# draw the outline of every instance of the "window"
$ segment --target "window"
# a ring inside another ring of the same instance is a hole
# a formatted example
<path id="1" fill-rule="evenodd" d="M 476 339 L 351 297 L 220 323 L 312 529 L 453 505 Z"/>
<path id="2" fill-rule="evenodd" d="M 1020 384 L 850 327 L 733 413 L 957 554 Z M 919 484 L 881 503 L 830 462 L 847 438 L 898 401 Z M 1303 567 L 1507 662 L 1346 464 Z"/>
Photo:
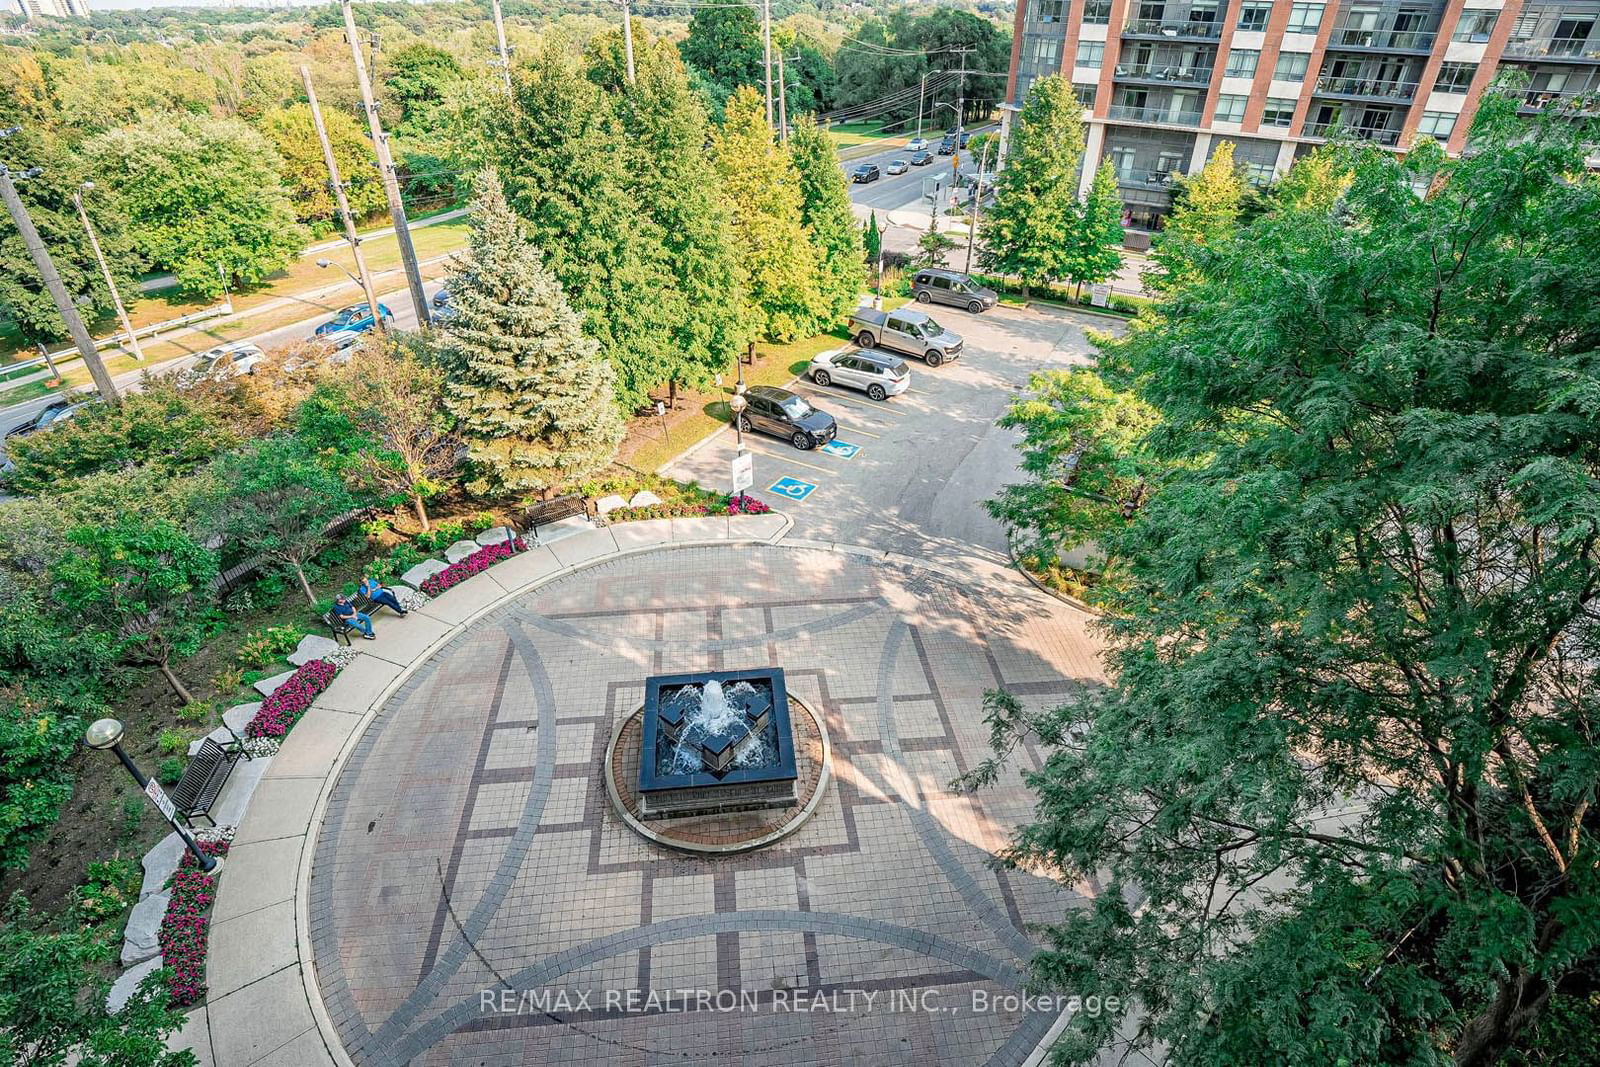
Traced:
<path id="1" fill-rule="evenodd" d="M 1243 121 L 1247 98 L 1243 95 L 1223 94 L 1218 97 L 1214 120 L 1218 122 L 1238 123 Z"/>
<path id="2" fill-rule="evenodd" d="M 1243 31 L 1261 31 L 1265 30 L 1271 11 L 1271 3 L 1260 0 L 1246 0 L 1241 7 L 1237 29 Z"/>
<path id="3" fill-rule="evenodd" d="M 1098 86 L 1093 84 L 1074 83 L 1073 88 L 1082 105 L 1087 109 L 1094 107 Z"/>
<path id="4" fill-rule="evenodd" d="M 1250 49 L 1234 49 L 1229 53 L 1225 70 L 1225 77 L 1253 77 L 1256 71 L 1261 51 Z"/>
<path id="5" fill-rule="evenodd" d="M 1267 98 L 1261 120 L 1263 126 L 1288 128 L 1292 123 L 1297 100 L 1291 98 Z"/>
<path id="6" fill-rule="evenodd" d="M 1453 62 L 1446 62 L 1441 64 L 1434 87 L 1436 91 L 1447 93 L 1467 93 L 1470 87 L 1477 69 L 1476 64 Z"/>
<path id="7" fill-rule="evenodd" d="M 1032 58 L 1031 63 L 1035 70 L 1053 72 L 1059 67 L 1060 51 L 1063 42 L 1058 38 L 1035 38 L 1025 38 L 1029 43 Z"/>
<path id="8" fill-rule="evenodd" d="M 1082 19 L 1083 24 L 1109 24 L 1111 0 L 1085 0 Z"/>
<path id="9" fill-rule="evenodd" d="M 1274 80 L 1289 82 L 1299 82 L 1304 80 L 1309 64 L 1310 54 L 1302 52 L 1282 52 L 1278 57 L 1274 72 Z"/>
<path id="10" fill-rule="evenodd" d="M 1035 0 L 1034 7 L 1035 22 L 1047 24 L 1063 22 L 1066 6 L 1066 0 Z"/>
<path id="11" fill-rule="evenodd" d="M 1165 12 L 1165 0 L 1143 0 L 1139 6 L 1138 17 L 1140 21 L 1153 22 L 1162 22 Z"/>
<path id="12" fill-rule="evenodd" d="M 1452 36 L 1453 41 L 1461 42 L 1484 43 L 1489 40 L 1499 11 L 1492 9 L 1469 9 L 1462 11 Z"/>
<path id="13" fill-rule="evenodd" d="M 1110 147 L 1108 154 L 1115 170 L 1121 178 L 1126 179 L 1133 175 L 1136 153 L 1132 147 Z"/>
<path id="14" fill-rule="evenodd" d="M 1453 112 L 1425 111 L 1418 127 L 1418 133 L 1430 136 L 1442 141 L 1448 139 L 1453 131 L 1458 116 Z"/>
<path id="15" fill-rule="evenodd" d="M 1285 28 L 1285 33 L 1316 33 L 1320 24 L 1325 6 L 1321 3 L 1294 3 L 1291 8 L 1288 22 Z"/>
<path id="16" fill-rule="evenodd" d="M 1080 67 L 1097 68 L 1101 66 L 1104 50 L 1104 42 L 1090 41 L 1079 42 L 1075 64 Z"/>
<path id="17" fill-rule="evenodd" d="M 1243 165 L 1245 178 L 1251 185 L 1263 186 L 1271 183 L 1275 175 L 1275 168 L 1273 163 L 1263 162 L 1245 161 Z"/>

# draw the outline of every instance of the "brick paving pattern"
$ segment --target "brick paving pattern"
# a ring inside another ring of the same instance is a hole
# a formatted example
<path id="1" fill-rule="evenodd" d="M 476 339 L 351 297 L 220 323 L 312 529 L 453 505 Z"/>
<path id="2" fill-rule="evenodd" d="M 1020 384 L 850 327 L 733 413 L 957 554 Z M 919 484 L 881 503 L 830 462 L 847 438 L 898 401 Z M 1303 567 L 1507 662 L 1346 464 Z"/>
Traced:
<path id="1" fill-rule="evenodd" d="M 1020 991 L 1036 940 L 1026 929 L 1081 904 L 1092 890 L 986 864 L 1031 807 L 1019 773 L 1038 758 L 1030 750 L 995 788 L 970 797 L 950 794 L 947 783 L 988 754 L 980 697 L 998 685 L 1041 707 L 1102 680 L 1083 617 L 1004 574 L 961 582 L 909 564 L 786 546 L 715 546 L 625 556 L 567 576 L 493 612 L 443 647 L 394 695 L 361 738 L 334 788 L 312 866 L 310 912 L 317 979 L 340 1037 L 357 1064 L 496 1065 L 817 1064 L 1020 1065 L 1055 1020 L 1046 1012 L 971 1011 L 972 994 Z M 615 723 L 639 709 L 647 674 L 782 665 L 791 691 L 824 717 L 833 747 L 833 777 L 815 815 L 796 833 L 762 850 L 724 858 L 682 855 L 644 841 L 621 824 L 606 801 L 602 762 Z"/>

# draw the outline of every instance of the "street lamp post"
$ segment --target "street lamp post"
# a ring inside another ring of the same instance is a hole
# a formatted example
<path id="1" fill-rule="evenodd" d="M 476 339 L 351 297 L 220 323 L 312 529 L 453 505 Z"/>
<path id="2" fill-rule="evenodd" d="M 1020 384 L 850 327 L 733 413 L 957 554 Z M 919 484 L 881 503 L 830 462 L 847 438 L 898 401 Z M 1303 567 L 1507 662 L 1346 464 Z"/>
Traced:
<path id="1" fill-rule="evenodd" d="M 745 385 L 742 379 L 736 384 L 734 393 L 729 402 L 729 406 L 733 416 L 733 423 L 736 434 L 736 449 L 742 452 L 742 421 L 741 417 L 748 405 L 745 393 Z"/>
<path id="2" fill-rule="evenodd" d="M 108 718 L 95 721 L 86 731 L 85 742 L 88 747 L 102 751 L 109 750 L 114 753 L 133 778 L 139 787 L 151 800 L 166 820 L 180 836 L 196 859 L 201 870 L 213 876 L 221 872 L 222 860 L 203 851 L 189 830 L 177 821 L 175 810 L 160 785 L 149 780 L 120 746 L 125 732 L 123 724 L 117 720 Z"/>
<path id="3" fill-rule="evenodd" d="M 145 358 L 132 325 L 127 315 L 115 282 L 83 203 L 82 192 L 94 190 L 94 183 L 86 180 L 73 195 L 74 202 L 113 301 L 115 311 L 128 338 L 128 344 L 135 359 L 142 362 Z"/>
<path id="4" fill-rule="evenodd" d="M 359 285 L 361 284 L 360 279 L 341 264 L 326 258 L 319 258 L 316 262 L 316 266 L 323 269 L 330 267 L 337 267 L 349 277 L 354 282 Z M 377 314 L 375 307 L 372 313 Z"/>
<path id="5" fill-rule="evenodd" d="M 927 79 L 932 75 L 945 73 L 942 71 L 930 71 L 921 76 L 919 83 L 919 105 L 917 129 L 917 137 L 920 139 L 922 135 L 923 113 L 923 103 Z"/>

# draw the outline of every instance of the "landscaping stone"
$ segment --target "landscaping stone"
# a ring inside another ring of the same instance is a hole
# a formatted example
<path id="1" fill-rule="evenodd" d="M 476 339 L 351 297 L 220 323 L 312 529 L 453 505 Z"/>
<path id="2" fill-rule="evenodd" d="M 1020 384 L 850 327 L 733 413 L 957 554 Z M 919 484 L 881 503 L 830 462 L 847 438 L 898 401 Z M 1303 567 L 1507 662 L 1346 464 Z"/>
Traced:
<path id="1" fill-rule="evenodd" d="M 335 640 L 317 635 L 305 635 L 296 648 L 287 658 L 288 662 L 298 667 L 314 659 L 323 659 L 341 647 Z"/>
<path id="2" fill-rule="evenodd" d="M 294 676 L 295 672 L 291 670 L 256 682 L 253 687 L 265 697 L 269 696 L 284 683 Z"/>
<path id="3" fill-rule="evenodd" d="M 513 539 L 518 535 L 515 530 L 506 526 L 497 526 L 486 530 L 477 535 L 476 540 L 477 544 L 484 547 L 502 543 L 509 539 Z"/>
<path id="4" fill-rule="evenodd" d="M 246 728 L 261 707 L 260 701 L 236 705 L 226 710 L 222 716 L 223 723 L 242 737 Z"/>
<path id="5" fill-rule="evenodd" d="M 205 740 L 214 740 L 220 745 L 226 745 L 233 742 L 234 738 L 227 727 L 218 727 L 204 738 L 197 739 L 191 742 L 188 749 L 188 756 L 193 757 L 199 751 Z"/>
<path id="6" fill-rule="evenodd" d="M 400 576 L 401 581 L 415 589 L 419 589 L 423 582 L 429 577 L 446 569 L 449 564 L 433 558 L 422 562 L 409 569 Z"/>
<path id="7" fill-rule="evenodd" d="M 132 909 L 125 928 L 124 941 L 120 959 L 123 966 L 130 966 L 152 958 L 159 954 L 158 933 L 170 899 L 170 892 L 159 892 L 144 898 Z"/>
<path id="8" fill-rule="evenodd" d="M 596 510 L 599 515 L 606 515 L 611 511 L 630 506 L 628 500 L 619 495 L 612 494 L 602 497 L 596 501 Z"/>
<path id="9" fill-rule="evenodd" d="M 461 540 L 450 545 L 445 552 L 446 560 L 451 564 L 460 562 L 480 550 L 483 546 L 472 540 Z"/>
<path id="10" fill-rule="evenodd" d="M 140 893 L 141 899 L 164 890 L 167 881 L 175 871 L 187 847 L 178 833 L 172 832 L 143 856 L 142 864 L 144 875 Z"/>
<path id="11" fill-rule="evenodd" d="M 664 503 L 663 499 L 650 490 L 639 490 L 628 503 L 628 507 L 637 508 L 656 506 Z"/>
<path id="12" fill-rule="evenodd" d="M 107 1010 L 114 1013 L 121 1010 L 127 1003 L 145 977 L 159 969 L 162 964 L 161 957 L 157 956 L 124 972 L 111 986 L 107 999 Z"/>

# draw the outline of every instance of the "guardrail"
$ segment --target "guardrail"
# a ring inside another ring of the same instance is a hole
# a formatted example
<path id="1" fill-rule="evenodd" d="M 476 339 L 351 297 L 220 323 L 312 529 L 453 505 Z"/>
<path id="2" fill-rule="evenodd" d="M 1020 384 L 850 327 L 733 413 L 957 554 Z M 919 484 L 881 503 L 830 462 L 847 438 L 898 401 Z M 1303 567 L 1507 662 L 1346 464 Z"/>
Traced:
<path id="1" fill-rule="evenodd" d="M 1130 19 L 1124 27 L 1122 33 L 1137 36 L 1153 36 L 1177 38 L 1219 39 L 1221 34 L 1221 25 L 1214 21 L 1209 22 L 1187 21 L 1172 21 L 1157 19 Z"/>
<path id="2" fill-rule="evenodd" d="M 1589 38 L 1542 37 L 1507 40 L 1503 55 L 1511 56 L 1549 58 L 1573 58 L 1600 59 L 1600 42 L 1591 42 Z"/>
<path id="3" fill-rule="evenodd" d="M 1174 112 L 1164 107 L 1138 107 L 1127 105 L 1112 105 L 1109 109 L 1109 118 L 1127 120 L 1190 126 L 1200 126 L 1202 113 L 1198 111 L 1184 111 Z"/>
<path id="4" fill-rule="evenodd" d="M 1137 78 L 1172 83 L 1208 83 L 1212 74 L 1212 67 L 1188 67 L 1172 64 L 1147 63 L 1149 64 L 1116 65 L 1113 75 L 1117 78 Z"/>
<path id="5" fill-rule="evenodd" d="M 1315 92 L 1323 94 L 1403 101 L 1413 99 L 1419 83 L 1347 77 L 1336 77 L 1324 76 L 1318 78 L 1315 84 Z"/>
<path id="6" fill-rule="evenodd" d="M 1349 137 L 1391 147 L 1397 146 L 1401 131 L 1385 129 L 1367 129 L 1334 123 L 1326 123 L 1320 124 L 1306 123 L 1303 128 L 1302 136 L 1310 137 L 1331 138 Z"/>
<path id="7" fill-rule="evenodd" d="M 1436 31 L 1403 31 L 1371 29 L 1335 28 L 1327 47 L 1337 49 L 1366 49 L 1400 51 L 1430 51 L 1437 36 Z"/>
<path id="8" fill-rule="evenodd" d="M 133 332 L 136 337 L 150 337 L 169 330 L 233 313 L 233 305 L 229 302 L 170 320 L 135 328 Z M 58 364 L 81 358 L 76 346 L 49 353 L 49 357 L 40 356 L 6 365 L 0 369 L 0 382 L 7 381 L 22 374 L 49 367 L 51 360 Z M 97 351 L 126 343 L 127 334 L 119 332 L 108 337 L 95 339 L 95 346 Z"/>

